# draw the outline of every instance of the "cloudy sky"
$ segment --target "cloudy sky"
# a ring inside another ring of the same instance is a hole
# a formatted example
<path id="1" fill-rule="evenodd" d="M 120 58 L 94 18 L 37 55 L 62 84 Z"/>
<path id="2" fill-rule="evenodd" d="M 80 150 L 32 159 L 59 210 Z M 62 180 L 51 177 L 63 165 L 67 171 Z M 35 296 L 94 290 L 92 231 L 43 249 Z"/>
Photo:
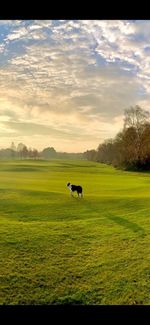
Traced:
<path id="1" fill-rule="evenodd" d="M 143 108 L 150 111 L 150 20 L 128 20 L 51 20 L 15 20 L 11 21 L 1 20 L 0 25 L 0 148 L 8 147 L 13 140 L 17 146 L 20 141 L 33 148 L 42 149 L 48 146 L 53 146 L 57 151 L 82 152 L 88 149 L 96 149 L 101 142 L 108 138 L 114 137 L 122 128 L 123 122 L 124 109 L 137 104 Z"/>

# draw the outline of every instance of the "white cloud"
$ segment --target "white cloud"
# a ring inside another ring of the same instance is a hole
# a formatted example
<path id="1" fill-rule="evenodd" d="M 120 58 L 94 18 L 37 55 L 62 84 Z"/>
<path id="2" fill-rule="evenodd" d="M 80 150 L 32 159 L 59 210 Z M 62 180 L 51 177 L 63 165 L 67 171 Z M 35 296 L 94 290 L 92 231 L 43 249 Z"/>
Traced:
<path id="1" fill-rule="evenodd" d="M 141 103 L 145 107 L 149 107 L 150 75 L 150 59 L 145 49 L 148 45 L 149 35 L 144 30 L 150 26 L 150 22 L 144 24 L 130 21 L 59 21 L 36 21 L 21 21 L 9 22 L 9 31 L 0 45 L 0 59 L 5 60 L 5 64 L 0 66 L 0 121 L 6 122 L 5 127 L 10 129 L 10 125 L 19 137 L 27 139 L 27 134 L 31 135 L 38 147 L 38 141 L 44 138 L 44 125 L 46 134 L 57 144 L 58 139 L 62 138 L 65 146 L 69 151 L 73 149 L 72 144 L 77 142 L 82 144 L 79 148 L 88 149 L 88 143 L 97 146 L 104 139 L 115 135 L 122 126 L 122 119 L 124 108 Z M 18 41 L 18 47 L 14 48 L 14 41 Z"/>

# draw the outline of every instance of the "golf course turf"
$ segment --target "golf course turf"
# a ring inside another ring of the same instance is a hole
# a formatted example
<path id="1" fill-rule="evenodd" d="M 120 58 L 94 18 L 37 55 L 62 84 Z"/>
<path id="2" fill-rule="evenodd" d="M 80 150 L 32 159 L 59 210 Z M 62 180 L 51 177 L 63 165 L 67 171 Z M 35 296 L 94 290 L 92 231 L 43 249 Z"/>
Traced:
<path id="1" fill-rule="evenodd" d="M 81 304 L 116 305 L 150 304 L 150 172 L 129 172 L 118 170 L 106 165 L 87 161 L 63 160 L 51 160 L 47 161 L 41 160 L 16 160 L 12 161 L 0 161 L 0 304 Z M 78 198 L 76 193 L 72 198 L 67 187 L 67 182 L 83 186 L 83 198 Z"/>

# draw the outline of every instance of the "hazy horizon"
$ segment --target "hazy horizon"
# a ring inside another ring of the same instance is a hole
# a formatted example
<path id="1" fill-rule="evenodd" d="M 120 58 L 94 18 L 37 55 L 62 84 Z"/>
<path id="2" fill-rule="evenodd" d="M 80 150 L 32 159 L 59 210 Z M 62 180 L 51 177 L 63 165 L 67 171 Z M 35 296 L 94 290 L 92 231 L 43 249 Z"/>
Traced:
<path id="1" fill-rule="evenodd" d="M 150 26 L 150 20 L 59 20 L 16 20 L 10 21 L 0 20 L 0 148 L 10 147 L 12 141 L 17 145 L 21 142 L 27 146 L 41 150 L 47 147 L 54 147 L 57 152 L 63 152 L 78 153 L 97 148 L 104 140 L 115 136 L 123 127 L 124 110 L 132 106 L 138 105 L 150 112 L 150 36 L 149 32 Z"/>
<path id="2" fill-rule="evenodd" d="M 80 151 L 73 152 L 75 151 L 66 152 L 68 151 L 58 150 L 58 151 L 52 146 L 44 146 L 38 149 L 35 147 L 27 146 L 26 143 L 16 143 L 12 142 L 7 146 L 5 148 L 4 146 L 2 147 L 1 145 L 0 150 L 10 149 L 14 149 L 12 150 L 18 151 L 18 148 L 17 148 L 19 144 L 22 144 L 26 146 L 28 150 L 30 149 L 32 150 L 37 149 L 39 153 L 40 152 L 41 152 L 45 149 L 50 148 L 54 148 L 57 153 L 61 153 L 76 154 L 81 154 L 85 152 L 78 152 Z M 93 148 L 89 148 L 86 150 L 95 149 Z M 12 144 L 13 143 L 13 146 L 15 146 L 15 148 L 12 148 Z"/>

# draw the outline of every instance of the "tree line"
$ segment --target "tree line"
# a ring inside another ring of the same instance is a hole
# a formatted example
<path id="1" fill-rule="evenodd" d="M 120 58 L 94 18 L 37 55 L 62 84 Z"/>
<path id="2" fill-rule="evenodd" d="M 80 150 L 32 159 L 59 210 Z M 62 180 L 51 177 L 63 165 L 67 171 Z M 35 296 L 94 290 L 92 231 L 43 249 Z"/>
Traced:
<path id="1" fill-rule="evenodd" d="M 124 115 L 124 122 L 123 129 L 113 138 L 108 139 L 99 145 L 97 149 L 88 150 L 82 153 L 76 153 L 58 152 L 52 147 L 47 147 L 40 151 L 34 148 L 28 148 L 24 143 L 19 143 L 16 147 L 13 141 L 9 148 L 4 149 L 0 149 L 0 159 L 85 159 L 93 161 L 112 165 L 115 167 L 127 170 L 150 170 L 150 113 L 139 106 L 137 104 L 135 107 L 131 107 L 125 110 Z"/>
<path id="2" fill-rule="evenodd" d="M 125 110 L 124 115 L 124 121 L 123 130 L 118 133 L 114 138 L 108 139 L 98 146 L 97 150 L 94 149 L 84 152 L 84 157 L 89 160 L 113 165 L 115 167 L 121 168 L 127 170 L 150 170 L 150 113 L 139 106 L 137 104 L 135 107 L 131 107 Z"/>
<path id="3" fill-rule="evenodd" d="M 25 144 L 21 143 L 19 143 L 16 147 L 13 141 L 9 148 L 4 149 L 0 149 L 0 159 L 55 159 L 83 159 L 83 153 L 72 153 L 62 152 L 58 152 L 52 147 L 47 147 L 42 150 L 43 151 L 38 151 L 37 149 L 28 147 Z"/>

